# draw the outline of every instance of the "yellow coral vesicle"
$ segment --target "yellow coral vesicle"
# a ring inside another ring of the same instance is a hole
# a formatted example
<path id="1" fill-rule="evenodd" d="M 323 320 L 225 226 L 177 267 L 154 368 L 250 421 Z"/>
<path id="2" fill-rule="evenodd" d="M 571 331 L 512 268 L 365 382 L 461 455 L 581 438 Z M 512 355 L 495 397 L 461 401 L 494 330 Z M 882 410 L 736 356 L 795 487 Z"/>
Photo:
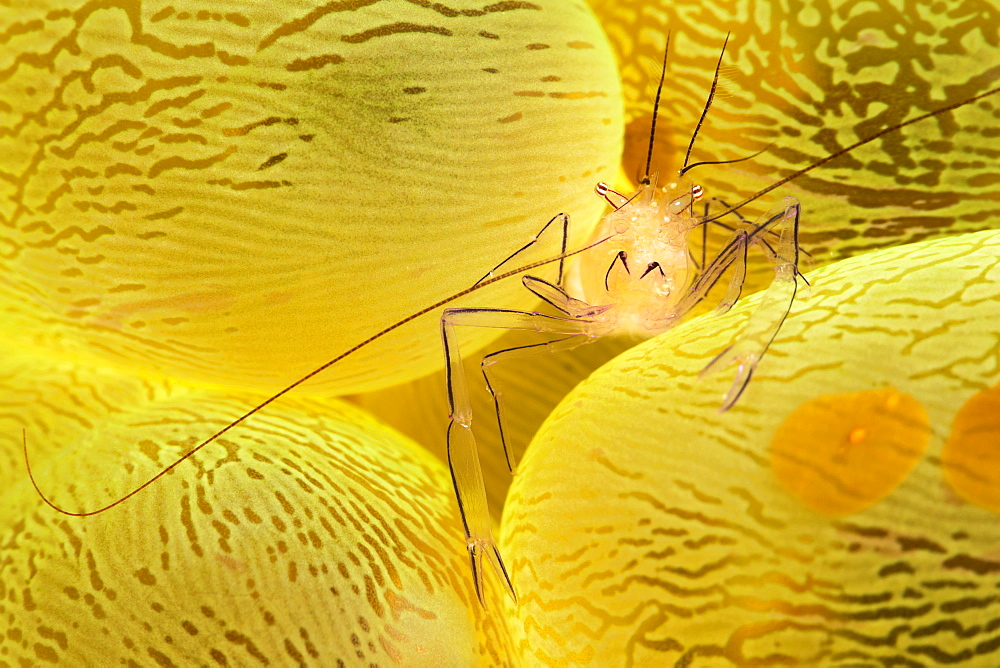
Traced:
<path id="1" fill-rule="evenodd" d="M 380 329 L 442 297 L 468 287 L 560 211 L 571 214 L 581 239 L 604 206 L 592 193 L 593 182 L 614 175 L 620 151 L 622 103 L 612 54 L 594 16 L 575 2 L 549 0 L 537 3 L 503 3 L 459 10 L 432 3 L 193 3 L 17 2 L 0 10 L 0 151 L 3 157 L 0 211 L 4 335 L 20 343 L 143 372 L 273 389 L 292 381 Z M 326 388 L 352 392 L 420 376 L 441 365 L 432 317 L 326 374 Z M 494 291 L 492 301 L 525 307 L 531 299 L 513 282 Z"/>
<path id="2" fill-rule="evenodd" d="M 691 174 L 710 194 L 733 204 L 781 177 L 881 129 L 941 106 L 947 100 L 965 99 L 996 85 L 991 66 L 1000 60 L 1000 10 L 976 2 L 938 3 L 925 7 L 918 21 L 907 0 L 877 0 L 864 3 L 836 1 L 820 6 L 741 1 L 709 6 L 699 0 L 589 0 L 610 40 L 620 65 L 626 109 L 625 173 L 636 179 L 646 158 L 651 93 L 655 88 L 667 33 L 671 35 L 669 65 L 661 105 L 653 164 L 663 176 L 680 168 L 688 143 L 700 116 L 723 40 L 729 35 L 718 93 L 692 152 L 692 162 L 741 159 L 763 150 L 762 155 L 738 164 L 693 170 Z M 818 262 L 825 263 L 883 247 L 984 228 L 983 205 L 992 199 L 997 177 L 991 160 L 982 149 L 992 143 L 997 121 L 995 102 L 960 109 L 947 121 L 916 125 L 792 183 L 786 192 L 802 199 L 809 217 L 800 240 Z M 751 285 L 762 288 L 770 278 L 765 263 L 750 266 Z M 765 200 L 742 211 L 751 220 L 769 207 Z M 927 39 L 926 25 L 931 27 L 937 41 Z"/>
<path id="3" fill-rule="evenodd" d="M 267 414 L 224 436 L 152 487 L 105 513 L 87 518 L 60 516 L 42 503 L 20 468 L 1 496 L 0 539 L 4 545 L 0 581 L 0 663 L 84 665 L 138 664 L 178 665 L 355 665 L 500 665 L 510 660 L 503 620 L 482 610 L 469 580 L 459 518 L 445 467 L 436 458 L 354 407 L 336 400 L 290 399 Z M 81 399 L 60 412 L 66 427 L 45 429 L 49 406 L 23 406 L 35 476 L 44 491 L 69 511 L 91 510 L 129 491 L 197 442 L 197 435 L 222 424 L 220 417 L 255 399 L 254 394 L 209 390 L 76 368 L 66 392 Z M 65 365 L 25 356 L 19 361 L 38 370 L 73 371 Z M 77 431 L 78 437 L 61 450 L 53 453 L 51 441 Z M 504 592 L 489 586 L 489 605 L 498 609 Z M 30 392 L 4 386 L 4 397 L 29 396 Z M 124 408 L 120 399 L 145 397 Z"/>
<path id="4" fill-rule="evenodd" d="M 758 299 L 750 298 L 722 317 L 703 316 L 626 352 L 591 375 L 558 406 L 529 447 L 507 500 L 499 539 L 521 599 L 512 609 L 514 641 L 526 662 L 545 665 L 672 664 L 710 655 L 737 665 L 754 665 L 780 655 L 787 664 L 822 665 L 835 655 L 863 662 L 924 662 L 927 643 L 950 656 L 994 662 L 996 650 L 982 621 L 996 615 L 1000 565 L 995 553 L 1000 534 L 994 511 L 958 501 L 952 487 L 968 498 L 968 488 L 956 484 L 957 450 L 946 450 L 946 438 L 964 439 L 985 425 L 995 442 L 1000 433 L 969 404 L 969 387 L 995 387 L 998 380 L 996 322 L 1000 321 L 1000 233 L 991 231 L 914 244 L 846 260 L 807 274 L 812 287 L 801 294 L 739 403 L 725 414 L 718 410 L 734 369 L 698 381 L 699 371 L 738 334 Z M 971 462 L 987 463 L 986 449 L 968 441 Z M 963 628 L 962 634 L 931 632 L 935 628 Z"/>
<path id="5" fill-rule="evenodd" d="M 692 160 L 734 160 L 768 148 L 752 161 L 691 172 L 707 193 L 732 202 L 862 136 L 992 86 L 999 14 L 980 3 L 936 3 L 915 20 L 905 1 L 835 2 L 828 13 L 765 2 L 591 0 L 592 9 L 571 0 L 461 4 L 418 2 L 107 2 L 14 0 L 0 11 L 0 490 L 0 663 L 161 664 L 644 665 L 868 662 L 881 665 L 994 660 L 998 578 L 996 500 L 989 473 L 1000 304 L 1000 235 L 987 232 L 865 256 L 817 271 L 737 407 L 723 416 L 716 411 L 731 377 L 695 378 L 707 361 L 731 342 L 755 302 L 688 324 L 619 357 L 570 394 L 543 426 L 511 488 L 500 537 L 521 601 L 512 607 L 489 573 L 486 612 L 475 598 L 450 478 L 441 462 L 355 408 L 328 399 L 285 397 L 125 504 L 93 518 L 66 518 L 42 504 L 23 473 L 22 427 L 41 487 L 68 510 L 91 510 L 127 492 L 273 391 L 402 317 L 471 284 L 560 212 L 571 213 L 576 246 L 603 207 L 592 186 L 621 170 L 622 101 L 629 124 L 624 168 L 631 176 L 644 156 L 650 99 L 667 29 L 675 35 L 652 168 L 675 170 L 699 116 L 722 40 L 732 30 L 720 91 Z M 802 243 L 819 263 L 906 241 L 987 227 L 996 178 L 990 147 L 997 106 L 988 100 L 912 127 L 785 186 L 804 201 Z M 420 376 L 441 365 L 437 322 L 429 315 L 326 374 L 322 391 L 366 391 Z M 428 432 L 431 377 L 363 399 L 407 433 Z M 550 383 L 514 420 L 513 434 L 527 434 L 587 363 L 553 374 L 546 362 L 508 369 L 513 384 Z M 822 427 L 773 449 L 783 426 L 820 399 L 863 397 L 833 447 Z M 460 305 L 526 307 L 532 301 L 515 280 Z M 797 443 L 809 466 L 783 473 L 773 457 Z M 802 480 L 803 470 L 849 482 L 846 496 Z M 774 275 L 764 262 L 751 266 L 747 292 Z M 887 386 L 907 414 L 875 410 Z M 488 397 L 475 414 L 493 421 Z"/>

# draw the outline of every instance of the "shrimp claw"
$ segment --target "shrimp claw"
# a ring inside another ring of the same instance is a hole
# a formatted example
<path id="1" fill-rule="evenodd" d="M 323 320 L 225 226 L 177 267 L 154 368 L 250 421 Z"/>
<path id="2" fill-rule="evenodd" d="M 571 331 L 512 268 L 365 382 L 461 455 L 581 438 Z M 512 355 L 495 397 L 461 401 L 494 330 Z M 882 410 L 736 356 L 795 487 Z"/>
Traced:
<path id="1" fill-rule="evenodd" d="M 758 365 L 780 329 L 792 306 L 797 292 L 798 264 L 798 230 L 800 207 L 797 199 L 786 197 L 781 212 L 767 214 L 764 222 L 753 231 L 752 238 L 743 233 L 750 243 L 763 243 L 762 234 L 773 227 L 781 227 L 780 238 L 771 260 L 775 263 L 775 277 L 737 340 L 717 355 L 699 374 L 699 380 L 733 364 L 737 364 L 737 372 L 733 382 L 724 397 L 720 412 L 725 412 L 737 402 L 749 383 Z"/>

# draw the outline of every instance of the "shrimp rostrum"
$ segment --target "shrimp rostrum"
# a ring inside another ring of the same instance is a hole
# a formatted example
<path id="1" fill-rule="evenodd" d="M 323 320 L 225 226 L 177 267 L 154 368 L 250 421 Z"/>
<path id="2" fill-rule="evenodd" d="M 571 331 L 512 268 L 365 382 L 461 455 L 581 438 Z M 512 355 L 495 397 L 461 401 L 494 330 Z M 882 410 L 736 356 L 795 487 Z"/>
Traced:
<path id="1" fill-rule="evenodd" d="M 620 194 L 601 182 L 595 189 L 614 209 L 601 220 L 594 241 L 577 254 L 575 265 L 566 272 L 561 258 L 555 283 L 530 274 L 522 275 L 522 285 L 560 313 L 556 315 L 494 308 L 451 308 L 442 312 L 441 329 L 445 352 L 450 421 L 447 433 L 448 461 L 463 522 L 474 582 L 480 601 L 484 603 L 482 560 L 489 560 L 514 602 L 517 596 L 492 534 L 483 479 L 473 435 L 471 407 L 455 328 L 480 327 L 535 331 L 550 336 L 549 340 L 489 353 L 480 364 L 488 389 L 493 396 L 502 444 L 511 474 L 517 470 L 504 429 L 504 409 L 490 369 L 497 362 L 539 353 L 568 350 L 615 332 L 651 335 L 670 330 L 706 298 L 716 285 L 726 285 L 716 312 L 725 312 L 739 299 L 747 273 L 748 253 L 759 250 L 774 266 L 774 277 L 737 339 L 704 367 L 701 377 L 736 364 L 735 376 L 719 407 L 724 412 L 737 403 L 792 307 L 800 281 L 807 283 L 799 270 L 801 252 L 798 240 L 800 205 L 795 198 L 787 197 L 754 223 L 738 212 L 743 206 L 795 178 L 884 135 L 1000 91 L 995 89 L 887 128 L 831 154 L 791 174 L 733 206 L 707 194 L 686 175 L 690 169 L 724 162 L 688 164 L 694 142 L 710 107 L 719 80 L 720 55 L 712 86 L 680 172 L 661 187 L 650 167 L 658 104 L 663 84 L 662 75 L 654 104 L 645 173 L 633 195 Z M 562 228 L 562 259 L 567 258 L 568 215 L 558 214 L 534 238 L 483 278 L 490 279 L 502 266 L 535 243 L 548 228 Z M 719 226 L 729 238 L 710 258 L 706 249 L 708 225 Z M 692 234 L 701 236 L 700 258 L 692 250 Z"/>

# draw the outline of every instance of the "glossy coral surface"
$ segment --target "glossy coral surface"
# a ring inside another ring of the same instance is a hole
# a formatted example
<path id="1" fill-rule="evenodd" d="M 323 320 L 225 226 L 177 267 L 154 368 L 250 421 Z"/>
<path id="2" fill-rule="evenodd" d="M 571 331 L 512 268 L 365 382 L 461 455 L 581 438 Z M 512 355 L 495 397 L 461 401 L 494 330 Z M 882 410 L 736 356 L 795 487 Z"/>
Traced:
<path id="1" fill-rule="evenodd" d="M 1000 536 L 995 509 L 969 493 L 993 474 L 980 468 L 985 447 L 957 445 L 976 438 L 963 424 L 1000 379 L 1000 233 L 991 231 L 908 245 L 846 260 L 808 274 L 813 291 L 797 303 L 740 403 L 724 415 L 717 408 L 728 383 L 727 370 L 699 381 L 699 370 L 738 333 L 757 300 L 748 300 L 723 317 L 704 316 L 628 351 L 597 371 L 563 400 L 540 430 L 511 489 L 502 524 L 501 546 L 512 556 L 513 581 L 523 594 L 515 616 L 515 640 L 526 663 L 597 665 L 620 661 L 641 665 L 685 665 L 712 657 L 739 666 L 774 660 L 794 665 L 960 661 L 983 666 L 996 662 L 1000 646 L 992 625 L 1000 566 L 995 549 Z M 1000 443 L 993 427 L 992 450 Z"/>
<path id="2" fill-rule="evenodd" d="M 336 400 L 291 399 L 261 419 L 221 439 L 152 488 L 100 515 L 80 518 L 59 515 L 43 504 L 20 468 L 5 477 L 1 506 L 0 615 L 2 665 L 61 663 L 65 665 L 337 665 L 337 661 L 431 666 L 445 662 L 497 664 L 507 660 L 507 638 L 502 618 L 488 616 L 478 604 L 461 551 L 453 548 L 461 529 L 443 463 L 356 408 Z M 26 356 L 4 360 L 11 377 L 3 386 L 6 401 L 23 400 L 21 415 L 28 419 L 37 483 L 69 511 L 94 509 L 132 489 L 193 444 L 192 434 L 220 424 L 220 416 L 259 397 L 245 392 L 210 390 L 161 381 L 146 381 Z M 35 392 L 67 403 L 56 422 L 25 388 L 33 375 Z M 76 444 L 40 460 L 37 442 L 50 439 Z"/>
<path id="3" fill-rule="evenodd" d="M 476 281 L 497 260 L 490 250 L 503 240 L 527 238 L 560 210 L 577 218 L 580 238 L 604 206 L 589 194 L 595 180 L 613 177 L 620 150 L 622 104 L 612 54 L 599 25 L 586 6 L 559 0 L 541 3 L 508 3 L 458 12 L 443 6 L 400 3 L 246 3 L 30 2 L 9 4 L 0 11 L 3 176 L 0 180 L 0 215 L 4 228 L 0 301 L 6 311 L 6 335 L 17 342 L 138 371 L 272 389 L 286 384 L 387 325 Z M 357 391 L 420 376 L 440 366 L 431 317 L 319 378 L 325 390 Z M 529 301 L 514 283 L 498 287 L 492 299 L 524 307 Z"/>
<path id="4" fill-rule="evenodd" d="M 695 382 L 697 371 L 737 336 L 755 302 L 741 303 L 727 317 L 698 319 L 615 360 L 550 413 L 569 388 L 634 341 L 607 339 L 564 358 L 544 356 L 500 368 L 518 455 L 540 423 L 498 531 L 521 601 L 512 607 L 488 571 L 486 611 L 476 601 L 444 456 L 442 376 L 386 387 L 441 368 L 436 316 L 428 314 L 255 416 L 134 499 L 95 518 L 63 517 L 42 504 L 23 473 L 22 428 L 41 488 L 69 510 L 88 510 L 113 500 L 289 382 L 387 325 L 475 282 L 562 210 L 572 213 L 573 245 L 582 243 L 604 205 L 591 190 L 621 167 L 632 178 L 645 159 L 651 100 L 667 30 L 673 41 L 652 168 L 666 175 L 680 166 L 728 31 L 721 87 L 691 161 L 759 157 L 690 173 L 709 193 L 731 203 L 872 132 L 997 85 L 1000 19 L 993 3 L 824 2 L 591 1 L 597 20 L 582 2 L 435 3 L 379 1 L 185 4 L 115 1 L 7 4 L 0 8 L 0 526 L 0 665 L 145 665 L 727 665 L 996 664 L 996 460 L 998 238 L 965 232 L 996 227 L 998 100 L 988 99 L 885 138 L 779 189 L 743 210 L 750 219 L 786 194 L 803 201 L 802 243 L 818 266 L 858 256 L 815 272 L 741 403 L 726 416 L 717 413 L 727 374 Z M 503 501 L 510 480 L 495 436 L 480 436 L 492 500 Z M 532 307 L 516 279 L 470 295 L 462 305 Z M 434 454 L 327 394 L 378 389 L 358 401 Z M 747 294 L 774 275 L 759 255 L 751 264 Z M 492 401 L 482 393 L 475 406 L 477 431 L 493 422 Z M 479 332 L 466 348 L 471 379 L 489 333 Z M 558 243 L 551 236 L 519 260 L 551 255 Z M 535 342 L 527 335 L 506 335 L 496 346 Z"/>

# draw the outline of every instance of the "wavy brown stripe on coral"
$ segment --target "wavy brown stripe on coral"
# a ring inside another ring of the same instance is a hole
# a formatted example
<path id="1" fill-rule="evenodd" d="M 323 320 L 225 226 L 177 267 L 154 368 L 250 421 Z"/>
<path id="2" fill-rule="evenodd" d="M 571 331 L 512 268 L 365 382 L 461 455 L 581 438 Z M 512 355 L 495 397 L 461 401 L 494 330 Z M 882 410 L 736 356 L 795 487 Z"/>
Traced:
<path id="1" fill-rule="evenodd" d="M 143 372 L 269 389 L 286 383 L 375 330 L 474 281 L 497 245 L 531 235 L 555 211 L 569 211 L 580 224 L 580 239 L 603 208 L 589 193 L 593 180 L 613 177 L 620 151 L 621 103 L 613 56 L 597 21 L 584 6 L 561 0 L 460 5 L 391 2 L 277 3 L 255 6 L 234 2 L 133 3 L 37 2 L 31 0 L 0 9 L 0 229 L 0 271 L 6 335 L 20 343 Z M 429 319 L 323 378 L 324 390 L 359 391 L 417 377 L 439 367 L 433 321 Z M 514 285 L 498 288 L 493 298 L 522 308 L 530 302 Z"/>
<path id="2" fill-rule="evenodd" d="M 501 665 L 511 660 L 503 619 L 480 608 L 458 537 L 462 532 L 445 467 L 439 460 L 358 409 L 335 400 L 293 399 L 250 427 L 219 442 L 151 491 L 110 512 L 84 519 L 59 516 L 45 508 L 26 479 L 10 480 L 6 468 L 0 504 L 0 665 L 305 665 L 419 665 L 422 660 Z M 257 398 L 253 395 L 136 379 L 26 355 L 3 357 L 2 393 L 5 416 L 15 407 L 35 433 L 76 445 L 34 463 L 39 481 L 67 506 L 93 507 L 121 494 L 191 445 L 190 433 L 218 423 L 218 414 Z M 48 397 L 68 396 L 56 422 L 24 382 L 31 374 L 74 378 Z M 495 610 L 503 593 L 490 588 L 487 594 Z"/>
<path id="3" fill-rule="evenodd" d="M 648 98 L 658 76 L 657 66 L 668 29 L 677 37 L 663 99 L 661 148 L 656 154 L 664 173 L 676 164 L 698 115 L 720 42 L 731 31 L 721 92 L 696 148 L 697 160 L 739 158 L 769 146 L 762 156 L 736 167 L 700 175 L 706 188 L 725 199 L 738 200 L 784 175 L 879 129 L 994 87 L 1000 76 L 1000 7 L 981 0 L 918 4 L 899 0 L 788 3 L 748 0 L 720 5 L 688 0 L 654 3 L 637 0 L 590 0 L 616 51 L 622 72 L 627 124 L 626 171 L 633 179 L 644 158 L 649 119 Z M 810 221 L 802 230 L 802 243 L 821 264 L 889 245 L 991 228 L 999 207 L 996 184 L 1000 182 L 1000 155 L 996 143 L 1000 107 L 988 101 L 886 139 L 796 183 L 788 192 L 803 201 Z M 750 279 L 767 282 L 766 272 Z"/>
<path id="4" fill-rule="evenodd" d="M 907 245 L 846 260 L 808 274 L 813 293 L 795 304 L 766 360 L 738 405 L 723 415 L 716 410 L 728 378 L 697 380 L 702 364 L 724 346 L 756 305 L 753 297 L 725 316 L 700 318 L 623 354 L 584 381 L 555 409 L 527 451 L 508 498 L 499 539 L 520 596 L 513 639 L 526 662 L 550 665 L 688 665 L 706 658 L 744 667 L 778 659 L 786 665 L 931 665 L 935 664 L 994 665 L 1000 652 L 997 546 L 1000 536 L 995 507 L 981 491 L 986 470 L 970 479 L 971 465 L 992 463 L 1000 436 L 995 420 L 978 419 L 985 439 L 964 457 L 955 452 L 955 443 L 968 442 L 976 403 L 1000 382 L 1000 232 L 990 231 Z"/>

